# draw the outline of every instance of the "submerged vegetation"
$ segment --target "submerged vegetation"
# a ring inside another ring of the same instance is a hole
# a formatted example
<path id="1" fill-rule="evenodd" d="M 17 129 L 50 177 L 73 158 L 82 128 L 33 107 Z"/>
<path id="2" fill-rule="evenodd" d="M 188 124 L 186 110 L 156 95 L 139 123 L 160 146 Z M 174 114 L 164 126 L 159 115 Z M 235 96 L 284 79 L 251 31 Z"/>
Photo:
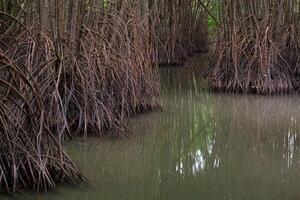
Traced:
<path id="1" fill-rule="evenodd" d="M 289 92 L 295 89 L 299 89 L 300 61 L 300 4 L 299 0 L 259 0 L 255 1 L 241 0 L 221 0 L 219 6 L 220 28 L 213 51 L 212 67 L 209 73 L 209 78 L 211 87 L 218 90 L 222 90 L 234 92 L 269 94 Z"/>
<path id="2" fill-rule="evenodd" d="M 63 142 L 66 137 L 82 136 L 127 136 L 124 122 L 130 114 L 150 110 L 158 106 L 159 95 L 158 64 L 180 63 L 195 51 L 206 50 L 206 15 L 199 0 L 178 1 L 150 0 L 152 1 L 126 0 L 103 1 L 95 0 L 61 0 L 11 1 L 1 0 L 0 5 L 0 104 L 0 187 L 2 191 L 15 192 L 21 189 L 47 190 L 53 188 L 58 183 L 67 181 L 74 183 L 84 178 L 63 149 Z"/>

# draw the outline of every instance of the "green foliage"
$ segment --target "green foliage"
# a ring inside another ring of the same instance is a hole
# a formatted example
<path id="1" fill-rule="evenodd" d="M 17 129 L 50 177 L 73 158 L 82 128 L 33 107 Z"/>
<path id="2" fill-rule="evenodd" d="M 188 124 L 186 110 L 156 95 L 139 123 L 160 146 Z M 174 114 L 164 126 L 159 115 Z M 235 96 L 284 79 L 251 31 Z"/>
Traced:
<path id="1" fill-rule="evenodd" d="M 208 4 L 208 8 L 210 12 L 213 16 L 213 17 L 209 15 L 208 18 L 208 23 L 209 37 L 211 38 L 215 36 L 215 31 L 216 33 L 215 29 L 218 28 L 219 16 L 219 1 L 217 0 L 213 0 Z M 217 19 L 218 21 L 218 22 L 216 21 Z"/>

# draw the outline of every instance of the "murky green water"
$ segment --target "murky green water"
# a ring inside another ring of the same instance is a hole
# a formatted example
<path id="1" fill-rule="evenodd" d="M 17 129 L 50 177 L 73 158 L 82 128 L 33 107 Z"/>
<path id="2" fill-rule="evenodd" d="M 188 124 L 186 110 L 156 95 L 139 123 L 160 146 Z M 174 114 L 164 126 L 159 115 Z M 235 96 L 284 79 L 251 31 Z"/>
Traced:
<path id="1" fill-rule="evenodd" d="M 153 200 L 219 200 L 223 199 L 234 200 L 295 200 L 300 199 L 300 135 L 300 96 L 248 96 L 224 94 L 209 94 L 201 91 L 201 79 L 196 77 L 198 73 L 191 69 L 198 66 L 194 63 L 193 67 L 166 69 L 162 69 L 162 98 L 163 112 L 155 112 L 137 116 L 130 120 L 130 130 L 136 134 L 128 140 L 105 140 L 90 138 L 87 142 L 73 141 L 67 147 L 69 152 L 90 182 L 77 186 L 61 186 L 51 193 L 35 195 L 25 194 L 19 199 L 72 200 L 142 200 L 146 199 Z"/>

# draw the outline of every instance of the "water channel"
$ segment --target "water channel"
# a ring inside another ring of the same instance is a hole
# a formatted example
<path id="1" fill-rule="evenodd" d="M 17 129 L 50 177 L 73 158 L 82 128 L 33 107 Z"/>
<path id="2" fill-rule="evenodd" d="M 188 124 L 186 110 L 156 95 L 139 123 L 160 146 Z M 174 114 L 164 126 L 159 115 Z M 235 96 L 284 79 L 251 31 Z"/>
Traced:
<path id="1" fill-rule="evenodd" d="M 106 140 L 94 138 L 90 138 L 86 141 L 79 139 L 69 142 L 66 146 L 68 152 L 87 178 L 88 182 L 75 186 L 65 185 L 59 186 L 53 191 L 46 194 L 34 194 L 26 193 L 13 199 L 38 200 L 106 200 L 197 200 L 201 199 L 214 200 L 226 199 L 231 200 L 292 200 L 300 199 L 300 153 L 299 149 L 300 141 L 300 97 L 296 95 L 278 96 L 265 96 L 213 93 L 209 93 L 202 89 L 205 83 L 199 74 L 205 64 L 200 57 L 182 67 L 161 68 L 162 95 L 161 100 L 163 110 L 135 116 L 128 122 L 129 129 L 134 135 L 128 139 Z"/>

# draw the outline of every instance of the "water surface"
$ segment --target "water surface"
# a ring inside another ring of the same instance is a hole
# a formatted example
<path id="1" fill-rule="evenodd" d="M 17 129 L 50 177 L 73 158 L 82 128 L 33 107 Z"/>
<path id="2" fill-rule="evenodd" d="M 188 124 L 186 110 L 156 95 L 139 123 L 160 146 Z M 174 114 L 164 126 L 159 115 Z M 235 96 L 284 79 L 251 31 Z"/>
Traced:
<path id="1" fill-rule="evenodd" d="M 162 85 L 162 99 L 163 111 L 140 115 L 133 118 L 129 121 L 129 126 L 134 135 L 129 139 L 121 140 L 103 140 L 95 138 L 90 138 L 86 141 L 79 140 L 70 142 L 67 146 L 68 151 L 83 173 L 89 179 L 88 183 L 77 186 L 60 186 L 54 191 L 47 194 L 25 194 L 19 199 L 68 200 L 118 200 L 122 199 L 135 200 L 197 200 L 201 199 L 214 200 L 226 199 L 231 200 L 295 200 L 300 199 L 300 155 L 299 148 L 300 140 L 299 136 L 300 132 L 300 97 L 295 95 L 281 96 L 265 96 L 221 94 L 213 94 L 205 92 L 201 89 L 204 83 L 199 74 L 204 65 L 199 58 L 183 67 L 161 69 Z"/>

